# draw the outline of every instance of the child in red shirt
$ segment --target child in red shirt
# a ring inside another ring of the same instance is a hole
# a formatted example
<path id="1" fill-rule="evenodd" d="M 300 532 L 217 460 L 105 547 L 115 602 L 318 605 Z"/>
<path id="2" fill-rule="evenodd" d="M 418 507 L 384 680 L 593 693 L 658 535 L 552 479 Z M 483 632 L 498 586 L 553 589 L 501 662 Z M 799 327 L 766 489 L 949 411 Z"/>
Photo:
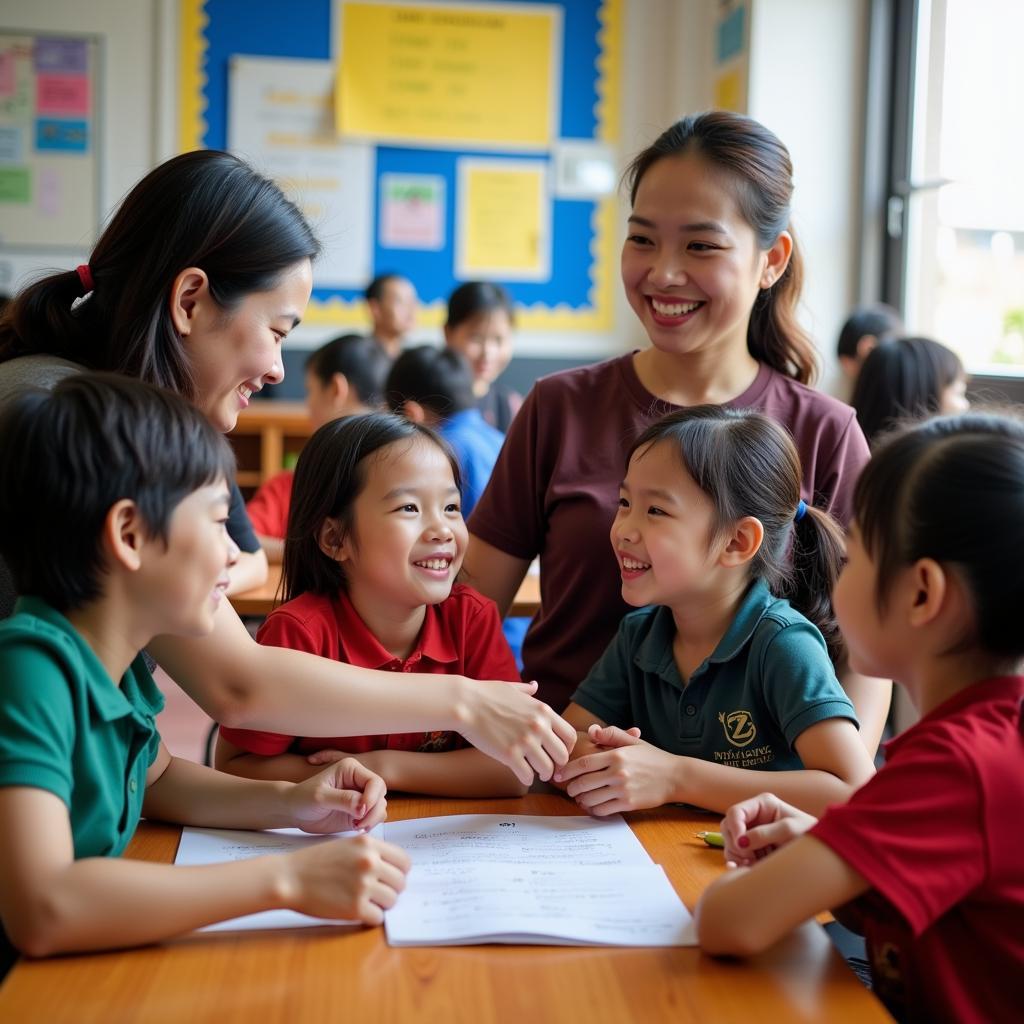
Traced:
<path id="1" fill-rule="evenodd" d="M 767 793 L 731 807 L 723 823 L 727 860 L 737 867 L 706 890 L 696 911 L 700 944 L 708 953 L 755 953 L 822 909 L 841 906 L 840 918 L 866 935 L 875 991 L 900 1020 L 977 1022 L 1018 1019 L 1024 1002 L 1024 678 L 1019 674 L 1024 648 L 1020 617 L 1024 594 L 1024 424 L 1006 417 L 971 415 L 934 420 L 896 436 L 881 446 L 857 483 L 846 568 L 834 591 L 834 607 L 855 670 L 901 681 L 923 718 L 887 746 L 887 764 L 846 803 L 829 808 L 819 822 Z"/>
<path id="2" fill-rule="evenodd" d="M 259 643 L 309 652 L 360 666 L 402 672 L 460 674 L 479 679 L 520 679 L 494 603 L 463 584 L 455 584 L 467 543 L 467 530 L 461 513 L 459 464 L 445 442 L 433 430 L 392 415 L 370 414 L 330 422 L 317 431 L 305 447 L 297 464 L 283 568 L 286 603 L 271 613 L 257 635 Z M 508 769 L 466 744 L 457 734 L 447 732 L 325 738 L 308 738 L 221 727 L 215 762 L 222 770 L 250 778 L 300 780 L 315 774 L 323 765 L 352 754 L 381 775 L 392 789 L 446 796 L 514 796 L 526 790 Z"/>

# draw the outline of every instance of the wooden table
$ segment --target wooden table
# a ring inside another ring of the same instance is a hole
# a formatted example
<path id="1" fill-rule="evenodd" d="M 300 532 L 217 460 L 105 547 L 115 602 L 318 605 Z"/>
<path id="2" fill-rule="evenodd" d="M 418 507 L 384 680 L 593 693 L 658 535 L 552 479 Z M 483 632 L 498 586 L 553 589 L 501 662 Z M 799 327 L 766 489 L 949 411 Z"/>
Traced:
<path id="1" fill-rule="evenodd" d="M 818 926 L 809 923 L 765 953 L 748 961 L 713 960 L 696 949 L 622 949 L 488 946 L 392 949 L 386 945 L 383 929 L 330 928 L 188 937 L 162 945 L 130 951 L 19 962 L 0 991 L 0 1021 L 90 1024 L 129 1022 L 188 1024 L 276 1024 L 287 1021 L 404 1022 L 451 1024 L 535 1024 L 546 1021 L 699 1024 L 814 1021 L 856 1024 L 890 1021 L 882 1007 L 851 973 Z M 673 808 L 633 815 L 629 822 L 654 859 L 662 864 L 679 894 L 691 909 L 701 890 L 721 871 L 721 855 L 693 835 L 715 819 Z M 388 800 L 391 819 L 454 813 L 578 814 L 574 804 L 560 796 L 533 794 L 519 800 L 481 801 L 404 798 Z M 172 861 L 180 830 L 143 822 L 126 856 L 155 861 Z"/>
<path id="2" fill-rule="evenodd" d="M 231 604 L 239 615 L 258 616 L 267 616 L 280 602 L 279 590 L 281 569 L 280 564 L 270 564 L 268 579 L 262 586 L 230 597 Z M 521 616 L 532 617 L 540 609 L 540 584 L 539 575 L 528 573 L 519 589 L 509 612 L 509 616 Z"/>

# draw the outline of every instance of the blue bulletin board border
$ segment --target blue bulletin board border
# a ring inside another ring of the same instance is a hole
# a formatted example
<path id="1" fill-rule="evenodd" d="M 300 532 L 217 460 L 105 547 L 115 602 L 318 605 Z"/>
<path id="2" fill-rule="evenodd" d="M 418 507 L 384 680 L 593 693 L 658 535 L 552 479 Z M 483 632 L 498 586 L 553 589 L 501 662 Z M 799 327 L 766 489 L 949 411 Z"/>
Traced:
<path id="1" fill-rule="evenodd" d="M 254 3 L 250 0 L 180 0 L 179 149 L 227 148 L 229 58 L 236 54 L 297 58 L 331 59 L 333 0 L 294 0 L 287 4 Z M 445 297 L 458 282 L 454 275 L 457 159 L 477 155 L 522 160 L 524 153 L 375 146 L 376 159 L 374 207 L 374 273 L 400 270 L 414 281 L 424 303 L 424 324 L 442 323 Z M 614 245 L 616 208 L 614 199 L 587 200 L 552 198 L 552 279 L 545 282 L 508 282 L 506 286 L 516 301 L 519 327 L 536 330 L 601 331 L 612 327 L 614 295 Z M 620 123 L 622 7 L 625 0 L 517 0 L 521 3 L 552 3 L 563 12 L 560 138 L 600 142 L 615 151 Z M 390 173 L 440 174 L 446 181 L 446 248 L 440 252 L 388 249 L 379 244 L 380 176 Z M 367 323 L 365 304 L 358 290 L 315 288 L 304 322 L 324 325 L 357 326 Z"/>

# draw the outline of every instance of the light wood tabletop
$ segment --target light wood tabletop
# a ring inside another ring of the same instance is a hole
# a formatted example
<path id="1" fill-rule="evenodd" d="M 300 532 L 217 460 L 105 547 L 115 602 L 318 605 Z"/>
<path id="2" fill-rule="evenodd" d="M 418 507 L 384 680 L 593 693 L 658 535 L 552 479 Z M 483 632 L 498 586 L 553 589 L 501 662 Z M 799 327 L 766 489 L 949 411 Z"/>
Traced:
<path id="1" fill-rule="evenodd" d="M 420 948 L 389 948 L 382 929 L 332 927 L 188 937 L 166 944 L 129 951 L 18 962 L 0 991 L 0 1021 L 111 1024 L 130 1021 L 151 1024 L 275 1024 L 288 1021 L 318 1021 L 519 1024 L 553 1021 L 729 1024 L 754 1020 L 867 1024 L 891 1020 L 881 1006 L 855 978 L 816 924 L 807 924 L 767 952 L 748 961 L 714 959 L 693 948 L 647 949 L 487 946 Z M 666 808 L 630 816 L 629 822 L 653 858 L 662 864 L 681 898 L 692 908 L 701 890 L 722 870 L 721 852 L 708 848 L 693 834 L 717 820 L 685 809 Z M 519 800 L 479 801 L 405 797 L 388 799 L 391 819 L 458 813 L 578 814 L 574 804 L 559 795 L 533 794 Z M 172 861 L 180 829 L 143 822 L 126 855 L 153 861 Z"/>
<path id="2" fill-rule="evenodd" d="M 280 592 L 281 564 L 271 564 L 267 581 L 262 586 L 231 596 L 229 600 L 239 615 L 266 617 L 280 602 L 281 598 Z M 510 616 L 533 617 L 540 608 L 540 577 L 533 573 L 527 573 L 517 593 L 509 612 Z"/>

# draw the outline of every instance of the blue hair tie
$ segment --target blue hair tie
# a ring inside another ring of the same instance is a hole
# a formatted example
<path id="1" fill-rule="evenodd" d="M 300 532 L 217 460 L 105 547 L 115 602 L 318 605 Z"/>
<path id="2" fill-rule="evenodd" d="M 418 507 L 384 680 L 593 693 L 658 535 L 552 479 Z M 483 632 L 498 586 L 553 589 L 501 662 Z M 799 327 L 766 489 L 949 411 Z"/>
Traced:
<path id="1" fill-rule="evenodd" d="M 799 499 L 794 518 L 795 522 L 801 521 L 804 517 L 807 510 L 807 506 L 803 499 Z"/>

